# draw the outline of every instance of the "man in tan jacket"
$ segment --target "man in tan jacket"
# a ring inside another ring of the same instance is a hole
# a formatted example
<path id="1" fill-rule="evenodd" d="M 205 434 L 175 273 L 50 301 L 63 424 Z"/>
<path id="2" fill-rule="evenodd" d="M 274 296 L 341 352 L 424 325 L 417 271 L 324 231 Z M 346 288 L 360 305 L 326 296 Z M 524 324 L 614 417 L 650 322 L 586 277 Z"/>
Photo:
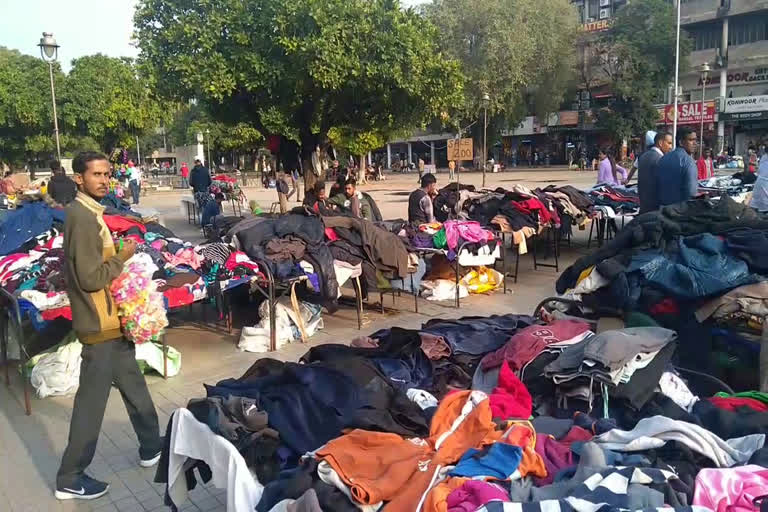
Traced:
<path id="1" fill-rule="evenodd" d="M 108 193 L 110 172 L 108 159 L 101 153 L 85 152 L 77 155 L 73 161 L 74 180 L 78 188 L 77 197 L 66 209 L 64 232 L 64 249 L 66 261 L 67 290 L 71 306 L 73 327 L 83 345 L 79 388 L 75 397 L 68 442 L 57 477 L 55 495 L 56 499 L 95 499 L 107 493 L 109 485 L 84 473 L 93 459 L 112 382 L 120 392 L 139 441 L 140 466 L 150 467 L 158 463 L 162 446 L 156 411 L 143 376 L 136 363 L 134 344 L 123 337 L 116 306 L 110 292 L 111 283 L 121 272 L 125 263 L 136 251 L 136 242 L 126 239 L 117 253 L 110 232 L 103 219 L 104 207 L 98 202 Z"/>

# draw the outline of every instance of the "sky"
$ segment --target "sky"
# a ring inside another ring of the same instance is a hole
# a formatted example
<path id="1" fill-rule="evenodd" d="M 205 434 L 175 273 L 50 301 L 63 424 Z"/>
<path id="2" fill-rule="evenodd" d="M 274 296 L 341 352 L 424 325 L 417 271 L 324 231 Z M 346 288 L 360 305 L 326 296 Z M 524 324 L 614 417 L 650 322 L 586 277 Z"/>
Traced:
<path id="1" fill-rule="evenodd" d="M 69 70 L 71 59 L 100 52 L 114 57 L 125 56 L 135 57 L 138 53 L 137 49 L 130 45 L 133 26 L 132 22 L 135 0 L 0 0 L 0 46 L 17 49 L 22 53 L 39 56 L 39 49 L 37 45 L 44 31 L 53 33 L 59 45 L 59 60 L 65 70 Z"/>
<path id="2" fill-rule="evenodd" d="M 71 59 L 100 52 L 113 57 L 126 56 L 135 57 L 138 53 L 137 49 L 130 44 L 133 27 L 132 20 L 136 0 L 0 0 L 0 46 L 17 49 L 23 53 L 38 56 L 40 52 L 37 46 L 43 31 L 52 32 L 59 45 L 59 59 L 64 70 L 69 71 Z M 427 0 L 402 0 L 404 5 L 414 6 Z"/>

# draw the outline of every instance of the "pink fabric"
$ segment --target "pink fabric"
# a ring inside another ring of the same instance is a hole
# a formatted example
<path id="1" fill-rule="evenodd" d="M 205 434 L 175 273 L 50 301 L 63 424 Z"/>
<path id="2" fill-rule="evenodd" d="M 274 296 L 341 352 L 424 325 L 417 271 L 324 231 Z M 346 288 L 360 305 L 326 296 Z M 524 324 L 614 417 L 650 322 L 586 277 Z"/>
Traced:
<path id="1" fill-rule="evenodd" d="M 484 370 L 498 367 L 505 361 L 509 364 L 511 371 L 518 372 L 524 366 L 540 354 L 548 345 L 565 341 L 581 335 L 590 329 L 587 323 L 572 320 L 558 320 L 547 326 L 533 325 L 519 331 L 502 347 L 496 351 L 488 354 L 482 359 L 481 364 Z"/>
<path id="2" fill-rule="evenodd" d="M 494 419 L 498 418 L 502 420 L 515 419 L 529 419 L 532 413 L 532 399 L 530 394 L 525 386 L 511 370 L 506 362 L 504 362 L 499 375 L 497 387 L 493 391 L 489 398 L 492 414 Z"/>
<path id="3" fill-rule="evenodd" d="M 251 269 L 255 271 L 255 272 L 259 272 L 259 268 L 257 264 L 250 260 L 250 258 L 244 252 L 236 251 L 232 252 L 225 263 L 225 268 L 228 270 L 233 271 L 239 266 L 243 266 Z"/>
<path id="4" fill-rule="evenodd" d="M 498 485 L 482 481 L 471 480 L 466 482 L 460 487 L 449 494 L 446 501 L 448 512 L 472 512 L 492 501 L 507 502 L 512 501 L 506 491 Z"/>
<path id="5" fill-rule="evenodd" d="M 577 426 L 573 426 L 563 439 L 557 440 L 551 436 L 543 435 L 538 435 L 535 447 L 536 453 L 542 458 L 548 476 L 535 479 L 536 486 L 540 486 L 552 484 L 557 473 L 562 470 L 577 465 L 570 446 L 575 442 L 582 442 L 591 440 L 593 436 L 589 431 Z"/>
<path id="6" fill-rule="evenodd" d="M 758 509 L 752 504 L 753 499 L 768 493 L 768 469 L 754 465 L 725 469 L 701 469 L 696 478 L 693 505 L 706 507 L 716 512 L 753 512 Z"/>
<path id="7" fill-rule="evenodd" d="M 31 263 L 34 260 L 26 253 L 16 253 L 0 258 L 0 282 L 4 282 L 14 275 L 18 269 L 8 270 L 13 265 L 26 259 Z"/>
<path id="8" fill-rule="evenodd" d="M 167 241 L 162 239 L 158 239 L 153 241 L 150 245 L 153 248 L 159 251 L 162 251 L 165 247 L 167 245 Z"/>
<path id="9" fill-rule="evenodd" d="M 493 239 L 493 233 L 482 228 L 478 222 L 474 221 L 446 221 L 443 225 L 445 229 L 448 248 L 455 250 L 459 244 L 459 238 L 469 242 L 482 243 Z"/>
<path id="10" fill-rule="evenodd" d="M 166 252 L 162 254 L 165 258 L 172 266 L 177 267 L 183 265 L 187 265 L 194 269 L 198 269 L 202 265 L 203 257 L 199 255 L 191 248 L 184 248 L 178 250 L 175 255 Z"/>
<path id="11" fill-rule="evenodd" d="M 330 241 L 336 241 L 340 239 L 333 228 L 325 228 L 325 234 L 326 238 Z"/>

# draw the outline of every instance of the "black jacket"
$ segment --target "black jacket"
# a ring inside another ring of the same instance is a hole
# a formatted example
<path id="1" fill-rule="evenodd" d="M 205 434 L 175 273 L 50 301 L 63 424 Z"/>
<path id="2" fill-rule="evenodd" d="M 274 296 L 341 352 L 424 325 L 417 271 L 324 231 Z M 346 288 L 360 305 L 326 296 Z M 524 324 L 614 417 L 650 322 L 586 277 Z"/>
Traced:
<path id="1" fill-rule="evenodd" d="M 209 171 L 205 166 L 197 165 L 191 170 L 189 181 L 189 183 L 195 193 L 202 192 L 207 192 L 212 182 Z"/>

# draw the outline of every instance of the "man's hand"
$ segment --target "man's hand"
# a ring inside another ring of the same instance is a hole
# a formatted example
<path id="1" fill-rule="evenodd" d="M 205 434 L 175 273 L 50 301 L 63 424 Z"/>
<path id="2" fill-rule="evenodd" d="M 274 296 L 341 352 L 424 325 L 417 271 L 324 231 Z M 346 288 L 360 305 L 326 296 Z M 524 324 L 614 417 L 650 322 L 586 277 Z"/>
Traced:
<path id="1" fill-rule="evenodd" d="M 137 248 L 137 244 L 135 240 L 128 238 L 122 240 L 122 248 L 119 253 L 120 257 L 125 261 L 129 260 L 135 253 Z"/>

